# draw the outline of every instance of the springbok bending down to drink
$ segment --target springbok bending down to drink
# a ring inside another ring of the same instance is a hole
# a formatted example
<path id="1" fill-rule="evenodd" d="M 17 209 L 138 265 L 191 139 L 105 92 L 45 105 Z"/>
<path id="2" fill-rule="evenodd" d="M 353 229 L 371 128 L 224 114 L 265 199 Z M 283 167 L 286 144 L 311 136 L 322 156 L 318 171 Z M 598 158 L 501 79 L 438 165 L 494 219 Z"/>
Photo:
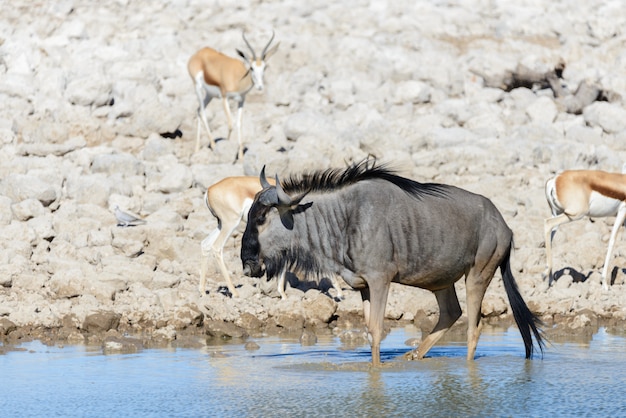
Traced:
<path id="1" fill-rule="evenodd" d="M 602 285 L 606 291 L 609 284 L 607 278 L 609 264 L 615 243 L 617 232 L 626 219 L 626 174 L 589 170 L 571 170 L 562 172 L 555 177 L 548 180 L 545 187 L 546 198 L 551 209 L 553 217 L 544 220 L 544 228 L 547 266 L 545 274 L 549 279 L 549 283 L 553 281 L 551 246 L 557 226 L 586 217 L 601 217 L 616 216 L 609 242 L 608 249 L 602 272 Z M 626 172 L 626 164 L 622 172 Z"/>
<path id="2" fill-rule="evenodd" d="M 262 187 L 259 178 L 255 176 L 242 176 L 240 177 L 227 177 L 209 187 L 205 194 L 205 203 L 218 222 L 217 228 L 210 233 L 201 243 L 202 255 L 199 289 L 200 293 L 204 294 L 206 287 L 206 276 L 208 259 L 211 254 L 216 259 L 222 274 L 232 295 L 238 297 L 238 293 L 233 284 L 223 259 L 223 250 L 226 242 L 238 226 L 242 220 L 247 220 L 249 210 L 257 192 L 261 191 Z M 287 271 L 283 270 L 280 275 L 277 284 L 278 291 L 282 299 L 286 298 L 285 288 Z M 337 297 L 342 299 L 343 295 L 341 288 L 336 279 L 332 276 L 331 281 L 337 292 Z M 274 179 L 268 180 L 272 185 L 276 184 Z"/>
<path id="3" fill-rule="evenodd" d="M 233 126 L 232 116 L 228 102 L 228 98 L 234 99 L 237 103 L 237 136 L 239 147 L 237 159 L 243 158 L 243 145 L 241 133 L 242 113 L 246 94 L 255 86 L 259 91 L 264 89 L 263 78 L 266 62 L 277 50 L 279 43 L 269 48 L 274 38 L 274 33 L 258 58 L 243 32 L 242 35 L 243 39 L 252 54 L 251 56 L 237 48 L 237 52 L 243 61 L 229 57 L 211 48 L 206 47 L 201 49 L 192 56 L 188 63 L 188 71 L 193 80 L 197 96 L 199 101 L 197 129 L 196 152 L 200 149 L 201 123 L 203 124 L 209 137 L 211 149 L 215 149 L 215 141 L 210 130 L 206 114 L 206 107 L 213 97 L 221 97 L 228 122 L 228 138 L 230 138 Z"/>

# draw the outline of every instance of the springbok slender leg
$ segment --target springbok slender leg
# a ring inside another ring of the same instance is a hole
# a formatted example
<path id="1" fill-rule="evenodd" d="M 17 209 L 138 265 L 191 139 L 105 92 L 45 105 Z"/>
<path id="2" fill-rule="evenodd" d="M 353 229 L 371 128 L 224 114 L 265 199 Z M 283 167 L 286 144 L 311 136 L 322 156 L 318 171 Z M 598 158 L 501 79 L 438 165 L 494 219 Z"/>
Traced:
<path id="1" fill-rule="evenodd" d="M 212 247 L 220 232 L 220 228 L 218 227 L 211 232 L 201 243 L 201 266 L 200 273 L 199 290 L 202 295 L 206 294 L 205 293 L 206 287 L 206 276 L 209 256 L 212 254 Z"/>
<path id="2" fill-rule="evenodd" d="M 206 282 L 206 259 L 209 252 L 211 254 L 217 259 L 220 270 L 227 284 L 227 286 L 233 297 L 238 297 L 239 295 L 233 284 L 223 259 L 223 251 L 226 241 L 232 234 L 239 224 L 239 220 L 238 222 L 232 225 L 222 225 L 212 232 L 201 244 L 202 248 L 203 258 L 201 267 L 200 292 L 204 293 Z"/>
<path id="3" fill-rule="evenodd" d="M 337 298 L 342 299 L 343 299 L 344 295 L 339 282 L 336 276 L 332 276 L 330 279 L 332 283 L 332 284 L 335 289 L 337 293 Z"/>
<path id="4" fill-rule="evenodd" d="M 416 359 L 422 359 L 431 348 L 458 319 L 462 313 L 454 285 L 434 292 L 438 303 L 440 313 L 438 322 L 432 331 L 420 344 L 417 349 L 406 354 L 406 357 L 411 360 Z"/>
<path id="5" fill-rule="evenodd" d="M 615 244 L 617 234 L 620 228 L 624 223 L 626 219 L 626 202 L 621 202 L 619 206 L 614 225 L 613 226 L 609 241 L 607 253 L 602 272 L 602 285 L 605 290 L 609 290 L 609 286 L 608 271 L 609 267 L 611 258 Z"/>
<path id="6" fill-rule="evenodd" d="M 244 153 L 243 151 L 242 128 L 242 118 L 244 101 L 243 96 L 241 100 L 238 104 L 237 115 L 237 130 L 238 148 L 238 152 L 237 159 L 242 161 Z"/>
<path id="7" fill-rule="evenodd" d="M 363 304 L 364 320 L 366 327 L 369 327 L 370 313 L 370 292 L 369 288 L 361 288 L 360 291 Z"/>
<path id="8" fill-rule="evenodd" d="M 202 74 L 198 74 L 195 83 L 195 88 L 199 103 L 197 114 L 197 135 L 195 152 L 198 152 L 200 148 L 201 128 L 201 124 L 203 124 L 209 138 L 211 149 L 215 149 L 215 142 L 209 126 L 206 114 L 206 107 L 212 99 L 214 97 L 203 88 Z"/>
<path id="9" fill-rule="evenodd" d="M 232 115 L 228 101 L 227 97 L 223 95 L 222 99 L 224 111 L 227 117 L 228 127 L 228 134 L 227 138 L 229 141 L 233 128 L 233 122 Z"/>
<path id="10" fill-rule="evenodd" d="M 548 277 L 549 281 L 549 285 L 551 285 L 553 281 L 552 260 L 552 239 L 554 235 L 555 230 L 558 226 L 575 220 L 569 217 L 564 213 L 555 217 L 545 219 L 544 224 L 544 234 L 546 253 L 546 269 L 544 273 L 544 277 Z"/>
<path id="11" fill-rule="evenodd" d="M 277 289 L 281 299 L 286 299 L 286 296 L 287 297 L 285 292 L 286 288 L 286 269 L 283 269 L 280 274 L 278 278 L 277 285 Z"/>

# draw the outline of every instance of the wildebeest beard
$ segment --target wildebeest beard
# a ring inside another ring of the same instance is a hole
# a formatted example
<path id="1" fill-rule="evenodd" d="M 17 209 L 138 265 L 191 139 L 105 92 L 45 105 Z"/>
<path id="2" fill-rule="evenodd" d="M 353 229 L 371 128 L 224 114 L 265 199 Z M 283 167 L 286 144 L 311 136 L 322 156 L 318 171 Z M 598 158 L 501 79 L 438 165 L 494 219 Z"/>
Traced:
<path id="1" fill-rule="evenodd" d="M 309 275 L 316 275 L 321 274 L 320 265 L 311 252 L 301 247 L 285 249 L 276 254 L 268 255 L 264 258 L 264 262 L 266 270 L 266 274 L 268 279 L 278 276 L 283 270 L 294 271 L 303 274 L 305 277 Z"/>

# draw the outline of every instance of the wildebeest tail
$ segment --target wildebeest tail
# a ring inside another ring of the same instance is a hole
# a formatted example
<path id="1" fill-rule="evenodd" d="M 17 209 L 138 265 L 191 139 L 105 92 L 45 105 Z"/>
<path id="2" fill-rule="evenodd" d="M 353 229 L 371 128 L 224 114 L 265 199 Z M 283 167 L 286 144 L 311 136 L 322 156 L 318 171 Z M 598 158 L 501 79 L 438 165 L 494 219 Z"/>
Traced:
<path id="1" fill-rule="evenodd" d="M 527 359 L 531 358 L 534 352 L 533 335 L 542 354 L 545 343 L 538 327 L 542 324 L 541 320 L 533 313 L 529 309 L 521 295 L 513 275 L 510 268 L 510 248 L 508 253 L 500 266 L 505 289 L 511 306 L 514 318 L 524 342 Z"/>

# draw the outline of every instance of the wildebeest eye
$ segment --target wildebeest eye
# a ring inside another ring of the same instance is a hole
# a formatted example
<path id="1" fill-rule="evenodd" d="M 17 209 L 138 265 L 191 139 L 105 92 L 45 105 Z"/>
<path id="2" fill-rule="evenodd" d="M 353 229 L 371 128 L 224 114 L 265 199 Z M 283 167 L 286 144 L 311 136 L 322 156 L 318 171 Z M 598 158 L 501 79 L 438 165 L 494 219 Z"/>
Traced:
<path id="1" fill-rule="evenodd" d="M 256 223 L 257 225 L 261 225 L 265 223 L 266 219 L 266 216 L 264 215 L 260 216 L 259 215 L 256 219 Z"/>

